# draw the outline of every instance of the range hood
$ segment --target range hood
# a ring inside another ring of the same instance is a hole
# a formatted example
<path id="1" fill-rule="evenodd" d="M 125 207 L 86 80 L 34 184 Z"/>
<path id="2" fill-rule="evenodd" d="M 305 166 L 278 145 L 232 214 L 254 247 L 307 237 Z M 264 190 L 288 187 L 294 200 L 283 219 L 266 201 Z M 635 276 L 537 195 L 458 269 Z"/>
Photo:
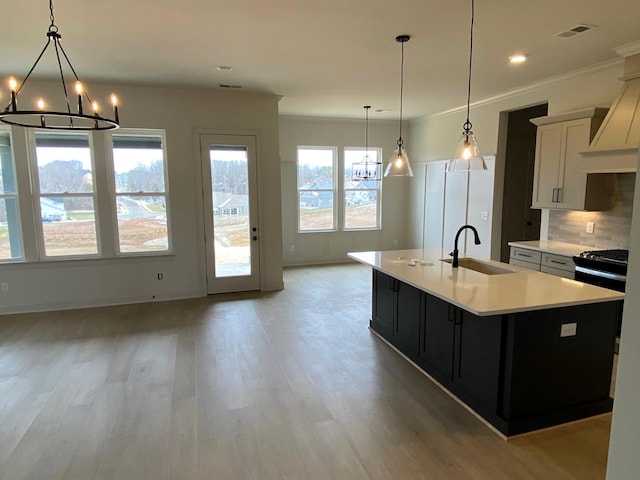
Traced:
<path id="1" fill-rule="evenodd" d="M 625 57 L 624 70 L 624 76 L 619 79 L 624 82 L 620 92 L 607 114 L 586 152 L 581 152 L 584 157 L 583 170 L 589 173 L 624 172 L 633 172 L 637 170 L 640 148 L 640 41 L 617 48 L 616 53 Z"/>

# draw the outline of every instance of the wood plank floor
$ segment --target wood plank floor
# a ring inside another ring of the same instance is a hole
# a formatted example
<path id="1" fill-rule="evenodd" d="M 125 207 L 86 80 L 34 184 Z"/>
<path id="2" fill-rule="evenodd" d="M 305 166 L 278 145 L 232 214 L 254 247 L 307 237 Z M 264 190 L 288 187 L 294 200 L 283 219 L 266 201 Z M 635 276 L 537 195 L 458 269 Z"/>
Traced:
<path id="1" fill-rule="evenodd" d="M 611 418 L 599 418 L 505 442 L 367 330 L 371 303 L 371 270 L 357 264 L 286 269 L 283 292 L 224 295 L 191 300 L 0 317 L 0 476 L 3 480 L 178 479 L 356 479 L 590 480 L 604 478 Z"/>

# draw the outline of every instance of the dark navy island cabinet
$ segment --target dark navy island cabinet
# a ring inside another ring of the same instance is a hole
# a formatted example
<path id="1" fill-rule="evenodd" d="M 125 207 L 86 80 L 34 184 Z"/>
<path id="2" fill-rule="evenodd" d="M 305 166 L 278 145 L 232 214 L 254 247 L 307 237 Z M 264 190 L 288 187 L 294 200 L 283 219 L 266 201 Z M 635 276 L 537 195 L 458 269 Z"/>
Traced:
<path id="1" fill-rule="evenodd" d="M 375 269 L 373 273 L 373 294 L 371 328 L 435 380 L 455 395 L 506 436 L 518 434 L 611 411 L 613 401 L 609 396 L 614 352 L 616 320 L 621 301 L 616 301 L 489 316 L 478 316 Z M 576 332 L 567 334 L 566 324 L 577 323 Z"/>

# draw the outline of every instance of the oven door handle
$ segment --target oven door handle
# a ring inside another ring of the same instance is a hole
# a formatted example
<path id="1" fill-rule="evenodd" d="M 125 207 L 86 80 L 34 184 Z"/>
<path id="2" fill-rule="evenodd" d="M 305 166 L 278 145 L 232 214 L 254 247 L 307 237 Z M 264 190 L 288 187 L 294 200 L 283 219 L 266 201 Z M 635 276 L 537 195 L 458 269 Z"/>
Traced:
<path id="1" fill-rule="evenodd" d="M 626 276 L 622 275 L 588 268 L 581 266 L 576 266 L 575 271 L 585 274 L 597 277 L 620 281 L 622 282 L 626 282 Z"/>

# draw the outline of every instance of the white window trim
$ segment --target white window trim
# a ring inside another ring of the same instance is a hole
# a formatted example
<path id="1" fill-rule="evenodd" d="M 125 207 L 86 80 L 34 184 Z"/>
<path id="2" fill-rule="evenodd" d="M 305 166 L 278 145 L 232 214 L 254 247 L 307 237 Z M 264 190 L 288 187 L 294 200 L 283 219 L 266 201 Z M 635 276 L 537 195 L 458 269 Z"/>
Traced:
<path id="1" fill-rule="evenodd" d="M 95 178 L 96 169 L 95 154 L 95 150 L 91 133 L 87 133 L 89 151 L 91 160 L 92 174 L 94 178 L 93 188 L 92 192 L 80 193 L 50 193 L 41 194 L 40 187 L 37 157 L 36 134 L 49 131 L 41 129 L 29 129 L 26 131 L 27 147 L 30 159 L 29 163 L 31 175 L 31 200 L 35 215 L 35 226 L 38 257 L 40 262 L 82 259 L 88 259 L 103 258 L 101 237 L 101 216 L 99 207 L 97 194 L 99 179 Z M 41 207 L 40 198 L 54 196 L 66 198 L 79 197 L 87 197 L 91 196 L 93 200 L 96 235 L 96 253 L 88 254 L 58 255 L 46 255 Z M 71 132 L 79 136 L 85 132 Z"/>
<path id="2" fill-rule="evenodd" d="M 2 126 L 0 129 L 0 133 L 4 133 L 8 134 L 10 141 L 11 157 L 14 181 L 14 193 L 0 193 L 0 200 L 12 199 L 15 201 L 16 209 L 16 220 L 20 245 L 21 256 L 17 257 L 4 258 L 0 258 L 0 263 L 11 263 L 24 262 L 25 258 L 25 251 L 24 238 L 22 226 L 21 206 L 20 197 L 20 191 L 17 173 L 16 171 L 14 141 L 12 129 L 9 127 Z"/>
<path id="3" fill-rule="evenodd" d="M 173 255 L 173 247 L 169 186 L 168 161 L 166 138 L 166 131 L 159 129 L 145 129 L 121 128 L 116 131 L 106 133 L 105 146 L 107 160 L 106 162 L 108 177 L 108 184 L 110 200 L 111 216 L 113 224 L 113 237 L 112 239 L 115 250 L 114 257 L 147 257 Z M 116 189 L 113 150 L 113 135 L 148 136 L 156 136 L 161 137 L 163 156 L 164 192 L 150 192 L 118 193 Z M 124 252 L 120 251 L 120 244 L 117 213 L 117 198 L 124 195 L 131 196 L 162 196 L 165 198 L 167 231 L 167 249 L 141 252 Z"/>
<path id="4" fill-rule="evenodd" d="M 338 172 L 339 168 L 338 149 L 336 146 L 320 146 L 298 145 L 296 148 L 296 201 L 297 231 L 298 234 L 319 233 L 339 232 L 338 204 L 339 200 L 338 186 L 339 182 Z M 299 166 L 298 162 L 300 150 L 331 150 L 333 153 L 332 178 L 333 189 L 305 189 L 301 190 L 298 185 Z M 300 228 L 300 191 L 329 191 L 333 193 L 333 228 L 329 229 L 323 229 L 313 230 Z"/>
<path id="5" fill-rule="evenodd" d="M 343 153 L 341 165 L 342 173 L 342 177 L 341 185 L 342 189 L 340 203 L 341 204 L 342 218 L 341 230 L 347 232 L 378 231 L 382 230 L 381 208 L 382 202 L 382 179 L 377 181 L 377 188 L 373 189 L 357 189 L 345 188 L 346 166 L 346 156 L 345 152 L 349 150 L 354 151 L 364 151 L 365 147 L 344 146 L 342 151 Z M 377 193 L 376 202 L 376 227 L 346 227 L 346 191 L 374 191 Z M 382 147 L 367 147 L 366 150 L 371 151 L 376 151 L 378 161 L 382 158 Z M 380 167 L 380 176 L 383 172 L 383 166 Z"/>

